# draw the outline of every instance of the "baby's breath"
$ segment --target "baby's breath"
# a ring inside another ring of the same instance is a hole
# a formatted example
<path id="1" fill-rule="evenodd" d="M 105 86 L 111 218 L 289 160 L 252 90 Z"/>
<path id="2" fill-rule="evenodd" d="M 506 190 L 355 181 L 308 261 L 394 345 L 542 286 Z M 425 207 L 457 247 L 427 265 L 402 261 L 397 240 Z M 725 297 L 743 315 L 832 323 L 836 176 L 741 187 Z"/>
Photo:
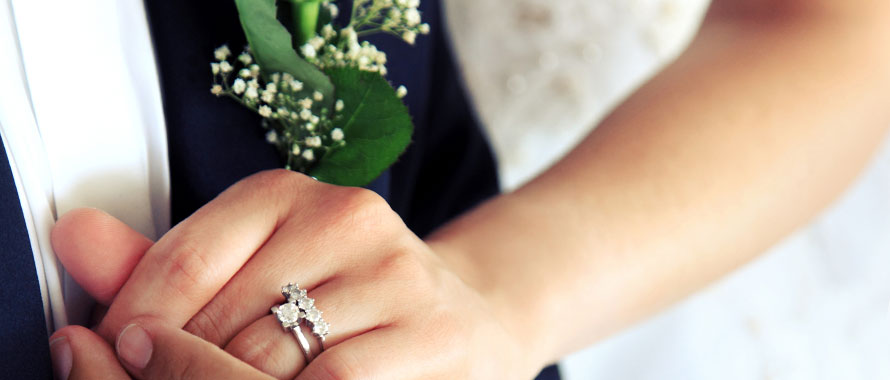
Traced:
<path id="1" fill-rule="evenodd" d="M 232 55 L 229 48 L 224 45 L 215 51 L 214 57 L 223 59 L 210 65 L 214 78 L 211 93 L 217 96 L 227 96 L 256 112 L 263 118 L 263 126 L 267 129 L 266 139 L 269 143 L 277 146 L 287 157 L 287 168 L 306 172 L 321 156 L 346 145 L 342 129 L 334 127 L 334 121 L 341 117 L 343 100 L 336 100 L 334 113 L 320 106 L 324 96 L 319 92 L 305 89 L 302 83 L 286 73 L 277 73 L 269 75 L 268 82 L 260 73 L 260 69 L 248 50 L 237 56 L 237 60 L 231 63 L 226 60 Z"/>

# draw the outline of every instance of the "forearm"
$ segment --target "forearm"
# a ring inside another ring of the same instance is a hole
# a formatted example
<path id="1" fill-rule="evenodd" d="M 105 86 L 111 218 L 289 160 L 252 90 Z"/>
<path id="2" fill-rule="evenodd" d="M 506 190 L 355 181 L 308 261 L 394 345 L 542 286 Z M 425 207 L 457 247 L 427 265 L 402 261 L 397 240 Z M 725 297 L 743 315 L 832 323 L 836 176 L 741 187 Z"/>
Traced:
<path id="1" fill-rule="evenodd" d="M 490 298 L 514 330 L 527 337 L 534 356 L 548 361 L 602 338 L 669 305 L 756 256 L 813 217 L 848 185 L 867 161 L 890 123 L 890 56 L 890 40 L 882 21 L 804 12 L 783 17 L 762 17 L 755 12 L 730 23 L 717 9 L 709 15 L 702 32 L 683 56 L 633 95 L 561 162 L 516 192 L 495 199 L 437 232 L 427 240 L 466 280 Z"/>

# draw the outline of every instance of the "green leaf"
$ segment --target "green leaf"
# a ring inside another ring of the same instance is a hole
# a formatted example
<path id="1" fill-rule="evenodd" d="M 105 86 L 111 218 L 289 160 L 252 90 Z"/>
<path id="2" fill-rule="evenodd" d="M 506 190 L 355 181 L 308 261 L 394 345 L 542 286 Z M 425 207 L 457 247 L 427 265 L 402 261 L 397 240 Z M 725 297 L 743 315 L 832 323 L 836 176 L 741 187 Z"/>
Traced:
<path id="1" fill-rule="evenodd" d="M 263 70 L 265 76 L 275 72 L 288 73 L 304 83 L 306 88 L 319 91 L 324 95 L 325 105 L 330 110 L 333 103 L 334 86 L 329 78 L 320 70 L 300 57 L 292 47 L 292 36 L 276 17 L 276 7 L 275 0 L 235 0 L 242 26 L 254 57 Z"/>
<path id="2" fill-rule="evenodd" d="M 354 68 L 339 68 L 326 71 L 336 87 L 336 97 L 344 101 L 343 116 L 335 121 L 335 126 L 344 130 L 346 145 L 327 154 L 310 170 L 310 174 L 321 181 L 346 186 L 364 186 L 375 179 L 398 159 L 410 142 L 414 127 L 408 110 L 389 83 L 378 73 L 365 72 Z"/>

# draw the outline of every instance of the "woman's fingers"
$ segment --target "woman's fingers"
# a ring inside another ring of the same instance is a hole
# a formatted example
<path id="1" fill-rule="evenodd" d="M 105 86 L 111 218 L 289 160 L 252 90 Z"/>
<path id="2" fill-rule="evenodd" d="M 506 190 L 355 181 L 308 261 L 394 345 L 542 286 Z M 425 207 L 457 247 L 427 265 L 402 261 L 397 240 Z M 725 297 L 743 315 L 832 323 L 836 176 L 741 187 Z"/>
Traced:
<path id="1" fill-rule="evenodd" d="M 149 249 L 121 290 L 98 329 L 99 334 L 110 340 L 124 323 L 139 316 L 150 316 L 181 327 L 201 309 L 266 241 L 290 213 L 295 201 L 294 195 L 315 182 L 307 177 L 286 171 L 269 171 L 252 176 L 234 185 L 169 232 Z"/>
<path id="2" fill-rule="evenodd" d="M 57 380 L 120 380 L 131 379 L 119 362 L 111 346 L 100 337 L 89 329 L 79 326 L 68 326 L 56 332 L 50 339 L 50 348 L 52 356 L 55 376 Z"/>
<path id="3" fill-rule="evenodd" d="M 173 380 L 200 379 L 272 379 L 266 375 L 228 354 L 216 346 L 176 327 L 170 326 L 163 321 L 155 319 L 142 318 L 125 324 L 117 336 L 115 346 L 118 358 L 123 365 L 135 378 L 148 380 L 159 379 Z"/>
<path id="4" fill-rule="evenodd" d="M 322 317 L 330 326 L 330 334 L 326 337 L 325 346 L 330 348 L 346 340 L 363 334 L 385 325 L 392 321 L 390 314 L 391 301 L 379 299 L 380 295 L 388 290 L 360 282 L 350 282 L 341 278 L 325 284 L 309 292 L 308 296 L 314 299 L 314 306 L 323 313 Z M 271 314 L 267 306 L 265 315 L 242 330 L 224 347 L 227 352 L 258 369 L 279 379 L 293 379 L 305 366 L 305 361 L 296 337 L 289 331 L 284 330 L 276 316 Z M 318 341 L 307 328 L 303 328 L 304 334 L 311 344 L 313 352 L 318 352 Z M 381 286 L 388 285 L 382 282 Z"/>
<path id="5" fill-rule="evenodd" d="M 60 218 L 53 229 L 51 239 L 54 251 L 67 271 L 84 290 L 100 303 L 108 306 L 144 254 L 153 243 L 147 238 L 112 216 L 95 209 L 77 209 L 67 213 Z"/>

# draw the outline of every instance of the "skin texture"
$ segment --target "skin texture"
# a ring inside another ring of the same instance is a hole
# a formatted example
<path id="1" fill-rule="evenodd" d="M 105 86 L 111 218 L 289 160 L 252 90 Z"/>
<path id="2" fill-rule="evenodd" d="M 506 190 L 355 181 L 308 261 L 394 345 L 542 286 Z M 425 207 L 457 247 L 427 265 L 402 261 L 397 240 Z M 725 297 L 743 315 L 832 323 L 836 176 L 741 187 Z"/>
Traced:
<path id="1" fill-rule="evenodd" d="M 120 330 L 136 321 L 153 339 L 155 349 L 146 369 L 126 367 L 136 378 L 200 378 L 204 375 L 236 373 L 245 378 L 263 378 L 237 359 L 277 378 L 320 379 L 452 379 L 529 378 L 546 363 L 599 340 L 675 302 L 748 261 L 812 218 L 846 187 L 868 160 L 890 124 L 890 48 L 890 5 L 883 1 L 721 1 L 714 3 L 701 32 L 686 53 L 621 105 L 565 159 L 518 191 L 493 199 L 422 241 L 411 233 L 379 198 L 363 190 L 332 187 L 283 171 L 264 172 L 238 183 L 150 247 L 124 226 L 93 210 L 79 211 L 61 218 L 53 234 L 54 248 L 71 273 L 102 301 L 114 300 L 97 330 L 102 339 L 71 326 L 53 335 L 111 350 Z M 282 300 L 272 289 L 296 279 L 309 291 L 333 327 L 327 350 L 305 369 L 295 342 L 268 316 L 268 307 Z M 74 373 L 101 366 L 122 368 L 111 360 L 84 361 L 73 343 Z M 118 267 L 96 271 L 90 260 Z M 127 239 L 101 237 L 116 231 Z M 94 258 L 115 255 L 114 262 Z"/>

